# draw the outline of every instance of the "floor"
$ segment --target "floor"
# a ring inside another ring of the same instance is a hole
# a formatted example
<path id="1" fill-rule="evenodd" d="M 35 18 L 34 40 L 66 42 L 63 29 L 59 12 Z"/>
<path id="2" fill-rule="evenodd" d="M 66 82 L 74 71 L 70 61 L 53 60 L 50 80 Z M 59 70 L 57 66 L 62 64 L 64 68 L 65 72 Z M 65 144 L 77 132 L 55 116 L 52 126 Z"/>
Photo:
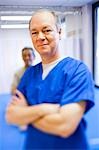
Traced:
<path id="1" fill-rule="evenodd" d="M 21 150 L 23 149 L 23 145 L 25 137 L 25 132 L 20 130 L 20 129 L 15 126 L 9 125 L 6 123 L 4 115 L 5 113 L 5 109 L 9 101 L 10 97 L 10 95 L 8 94 L 3 94 L 5 95 L 0 95 L 0 150 Z"/>

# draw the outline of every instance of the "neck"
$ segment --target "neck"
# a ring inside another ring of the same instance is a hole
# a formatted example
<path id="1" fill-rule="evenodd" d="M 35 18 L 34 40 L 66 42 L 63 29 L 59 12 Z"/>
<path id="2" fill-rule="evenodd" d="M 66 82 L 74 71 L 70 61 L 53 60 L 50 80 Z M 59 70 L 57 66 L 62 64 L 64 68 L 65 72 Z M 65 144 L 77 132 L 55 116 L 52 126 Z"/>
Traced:
<path id="1" fill-rule="evenodd" d="M 32 65 L 25 65 L 25 67 L 26 69 Z"/>
<path id="2" fill-rule="evenodd" d="M 47 64 L 52 62 L 60 58 L 60 55 L 58 53 L 57 55 L 51 56 L 44 56 L 40 57 L 42 58 L 42 64 Z"/>

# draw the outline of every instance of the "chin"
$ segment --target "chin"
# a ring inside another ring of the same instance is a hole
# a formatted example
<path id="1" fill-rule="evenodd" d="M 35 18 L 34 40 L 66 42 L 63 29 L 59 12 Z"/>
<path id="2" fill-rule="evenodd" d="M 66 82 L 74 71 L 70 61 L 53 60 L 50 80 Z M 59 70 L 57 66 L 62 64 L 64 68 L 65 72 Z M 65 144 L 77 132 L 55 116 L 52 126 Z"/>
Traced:
<path id="1" fill-rule="evenodd" d="M 43 48 L 38 50 L 39 54 L 46 54 L 50 53 L 50 50 L 48 49 Z"/>

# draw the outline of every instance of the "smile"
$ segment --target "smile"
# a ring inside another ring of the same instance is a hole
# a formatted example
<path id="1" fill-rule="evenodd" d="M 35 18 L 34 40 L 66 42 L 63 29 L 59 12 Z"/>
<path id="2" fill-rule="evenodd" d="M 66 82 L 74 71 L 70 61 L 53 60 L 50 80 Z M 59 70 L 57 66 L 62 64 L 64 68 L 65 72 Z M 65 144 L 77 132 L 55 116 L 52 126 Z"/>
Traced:
<path id="1" fill-rule="evenodd" d="M 39 47 L 48 46 L 48 44 L 41 44 L 43 45 L 38 45 Z"/>

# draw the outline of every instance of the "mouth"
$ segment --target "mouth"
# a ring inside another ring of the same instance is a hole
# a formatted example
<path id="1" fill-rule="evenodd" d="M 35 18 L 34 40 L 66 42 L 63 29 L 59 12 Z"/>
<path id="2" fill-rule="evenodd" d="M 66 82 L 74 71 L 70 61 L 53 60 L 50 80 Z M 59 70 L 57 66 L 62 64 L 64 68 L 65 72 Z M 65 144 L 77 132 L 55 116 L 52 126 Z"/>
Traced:
<path id="1" fill-rule="evenodd" d="M 42 44 L 38 45 L 38 47 L 41 47 L 48 46 L 48 44 Z"/>

